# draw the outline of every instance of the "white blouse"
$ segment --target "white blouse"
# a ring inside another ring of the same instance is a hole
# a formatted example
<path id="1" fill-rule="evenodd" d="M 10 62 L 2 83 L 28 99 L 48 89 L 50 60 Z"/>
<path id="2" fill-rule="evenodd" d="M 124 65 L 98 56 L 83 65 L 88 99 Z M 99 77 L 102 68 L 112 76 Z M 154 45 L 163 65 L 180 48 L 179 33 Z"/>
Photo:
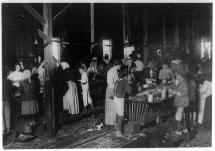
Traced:
<path id="1" fill-rule="evenodd" d="M 12 72 L 12 73 L 8 75 L 7 79 L 13 82 L 13 85 L 19 87 L 20 83 L 19 82 L 23 80 L 24 77 L 22 72 L 18 71 L 16 71 Z"/>

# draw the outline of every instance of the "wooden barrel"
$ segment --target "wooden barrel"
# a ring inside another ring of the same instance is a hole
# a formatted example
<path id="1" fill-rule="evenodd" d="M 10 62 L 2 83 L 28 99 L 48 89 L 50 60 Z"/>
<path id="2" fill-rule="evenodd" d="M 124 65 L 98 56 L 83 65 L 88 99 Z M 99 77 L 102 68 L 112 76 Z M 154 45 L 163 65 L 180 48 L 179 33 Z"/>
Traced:
<path id="1" fill-rule="evenodd" d="M 127 117 L 130 122 L 137 123 L 143 125 L 145 124 L 145 122 L 147 114 L 149 108 L 149 104 L 139 101 L 134 100 L 136 101 L 128 100 L 130 101 L 126 101 L 126 106 L 127 104 L 126 111 L 125 110 Z"/>
<path id="2" fill-rule="evenodd" d="M 162 101 L 158 101 L 157 103 L 149 103 L 143 100 L 134 99 L 130 99 L 125 102 L 125 115 L 129 122 L 135 123 L 143 125 L 152 121 L 155 121 L 158 117 L 160 118 L 173 116 L 175 112 L 175 108 L 172 105 L 172 100 L 174 99 L 169 98 Z"/>

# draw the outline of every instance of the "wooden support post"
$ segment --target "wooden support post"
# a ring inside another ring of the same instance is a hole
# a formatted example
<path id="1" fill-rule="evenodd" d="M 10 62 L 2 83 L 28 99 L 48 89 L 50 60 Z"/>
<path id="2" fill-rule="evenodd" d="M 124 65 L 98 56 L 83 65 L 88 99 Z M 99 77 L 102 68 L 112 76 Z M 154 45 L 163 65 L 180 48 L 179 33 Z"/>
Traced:
<path id="1" fill-rule="evenodd" d="M 53 17 L 53 22 L 62 14 L 73 4 L 68 4 L 67 6 L 62 9 L 59 13 L 56 13 L 58 14 Z"/>
<path id="2" fill-rule="evenodd" d="M 178 49 L 179 45 L 179 32 L 178 21 L 178 17 L 176 15 L 176 36 L 175 34 L 176 38 L 176 46 Z"/>
<path id="3" fill-rule="evenodd" d="M 142 19 L 143 31 L 144 35 L 143 36 L 143 59 L 145 67 L 147 64 L 148 50 L 148 45 L 147 47 L 148 39 L 148 27 L 147 23 L 148 25 L 147 21 L 148 23 L 147 16 L 147 12 L 148 11 L 144 10 L 142 15 Z"/>
<path id="4" fill-rule="evenodd" d="M 93 53 L 92 50 L 93 50 L 93 46 L 95 41 L 94 25 L 94 3 L 91 3 L 90 6 L 90 13 L 91 27 L 91 55 Z"/>
<path id="5" fill-rule="evenodd" d="M 165 14 L 162 15 L 163 29 L 163 48 L 165 51 L 166 47 L 166 36 L 165 23 Z"/>
<path id="6" fill-rule="evenodd" d="M 46 128 L 47 136 L 50 138 L 54 137 L 56 132 L 55 131 L 55 120 L 54 103 L 54 91 L 50 84 L 50 74 L 53 69 L 56 65 L 51 54 L 52 50 L 50 46 L 51 45 L 47 45 L 44 50 L 45 66 L 45 93 L 46 111 Z M 45 21 L 44 28 L 44 34 L 46 34 L 49 38 L 47 39 L 51 39 L 52 35 L 52 7 L 50 3 L 46 3 L 44 4 L 43 5 L 43 16 Z M 46 41 L 48 40 L 44 39 L 44 43 L 48 42 Z"/>
<path id="7" fill-rule="evenodd" d="M 126 23 L 125 10 L 125 4 L 122 4 L 122 18 L 123 32 L 123 44 L 127 43 L 126 42 Z"/>
<path id="8" fill-rule="evenodd" d="M 129 11 L 128 6 L 127 4 L 125 10 L 126 14 L 125 12 L 126 18 L 126 26 L 127 36 L 128 40 L 129 40 L 131 36 L 130 26 L 129 15 Z"/>
<path id="9" fill-rule="evenodd" d="M 187 19 L 185 26 L 185 36 L 186 34 L 185 42 L 185 46 L 187 54 L 190 54 L 189 45 L 190 40 L 188 39 L 190 39 L 189 30 L 189 23 Z"/>

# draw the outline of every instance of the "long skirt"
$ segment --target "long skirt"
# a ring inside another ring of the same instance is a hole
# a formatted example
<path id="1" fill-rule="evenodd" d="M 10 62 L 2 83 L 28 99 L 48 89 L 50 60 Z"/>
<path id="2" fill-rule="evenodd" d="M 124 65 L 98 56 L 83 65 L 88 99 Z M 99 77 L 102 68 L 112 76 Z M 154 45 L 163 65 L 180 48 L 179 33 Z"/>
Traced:
<path id="1" fill-rule="evenodd" d="M 10 119 L 11 115 L 10 117 L 11 113 L 10 102 L 8 101 L 3 101 L 3 130 L 10 129 L 11 125 L 10 121 L 11 117 Z"/>
<path id="2" fill-rule="evenodd" d="M 204 115 L 202 124 L 203 124 L 206 129 L 211 129 L 212 125 L 212 95 L 211 95 L 207 97 L 205 103 Z"/>
<path id="3" fill-rule="evenodd" d="M 68 110 L 69 112 L 69 114 L 79 114 L 79 102 L 78 98 L 77 85 L 73 82 L 69 81 L 68 84 L 69 89 L 68 90 L 64 96 L 63 97 L 63 108 L 64 110 Z"/>
<path id="4" fill-rule="evenodd" d="M 203 124 L 203 123 L 205 116 L 205 111 L 206 113 L 208 109 L 209 109 L 207 105 L 207 109 L 205 105 L 206 105 L 206 100 L 208 100 L 208 97 L 202 96 L 200 96 L 199 108 L 198 121 L 199 124 Z"/>
<path id="5" fill-rule="evenodd" d="M 37 113 L 38 113 L 39 109 L 38 105 L 38 101 L 36 100 L 25 100 L 27 101 L 22 101 L 22 108 L 21 115 L 31 115 Z"/>
<path id="6" fill-rule="evenodd" d="M 114 100 L 114 89 L 112 88 L 107 88 L 106 92 L 105 107 L 105 124 L 108 125 L 115 125 L 116 119 L 115 107 Z"/>
<path id="7" fill-rule="evenodd" d="M 82 94 L 83 92 L 83 102 L 85 108 L 87 105 L 92 105 L 92 100 L 90 94 L 89 88 L 85 88 L 81 89 L 83 90 Z"/>

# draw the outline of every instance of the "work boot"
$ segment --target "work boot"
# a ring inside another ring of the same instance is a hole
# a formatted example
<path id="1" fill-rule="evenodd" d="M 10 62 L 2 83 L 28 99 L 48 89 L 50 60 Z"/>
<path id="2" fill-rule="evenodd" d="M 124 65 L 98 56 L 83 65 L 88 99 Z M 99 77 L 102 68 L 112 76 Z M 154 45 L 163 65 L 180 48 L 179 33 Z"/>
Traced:
<path id="1" fill-rule="evenodd" d="M 84 107 L 82 111 L 83 114 L 87 113 L 87 107 Z"/>
<path id="2" fill-rule="evenodd" d="M 123 137 L 122 131 L 123 119 L 124 121 L 124 116 L 118 116 L 117 129 L 116 136 L 119 137 Z"/>

